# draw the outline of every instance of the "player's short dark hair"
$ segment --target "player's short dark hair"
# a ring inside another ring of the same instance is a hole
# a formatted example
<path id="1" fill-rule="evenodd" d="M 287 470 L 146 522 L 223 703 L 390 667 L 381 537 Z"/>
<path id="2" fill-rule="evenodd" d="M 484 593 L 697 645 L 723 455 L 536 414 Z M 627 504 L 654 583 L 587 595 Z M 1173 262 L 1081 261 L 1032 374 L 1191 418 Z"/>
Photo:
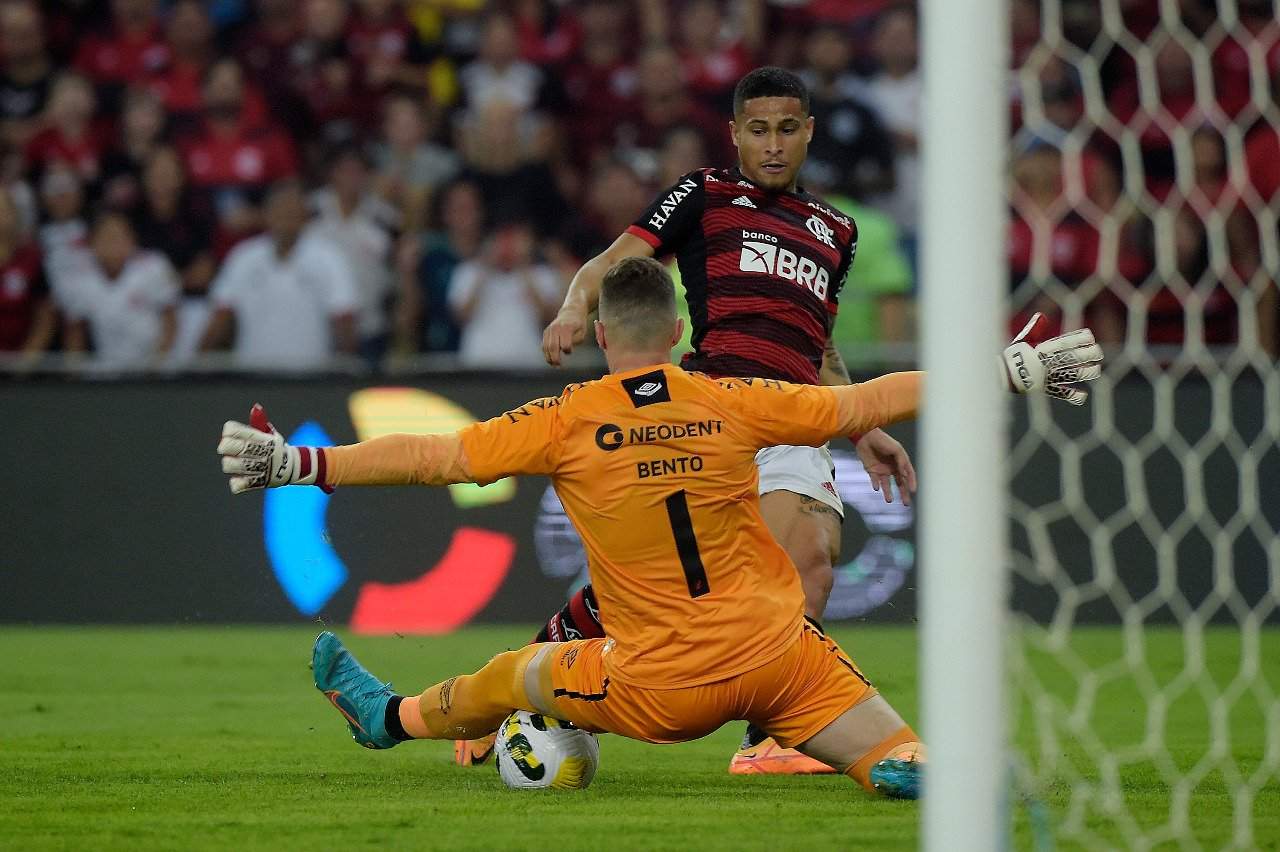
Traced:
<path id="1" fill-rule="evenodd" d="M 641 257 L 629 257 L 618 262 L 605 275 L 602 282 L 599 306 L 600 319 L 606 325 L 613 340 L 622 340 L 633 345 L 641 346 L 660 342 L 671 334 L 676 307 L 673 282 L 663 265 L 653 258 Z"/>
<path id="2" fill-rule="evenodd" d="M 756 98 L 767 97 L 793 97 L 799 99 L 803 114 L 808 115 L 810 111 L 810 100 L 807 88 L 797 75 L 785 69 L 771 66 L 757 68 L 743 76 L 735 86 L 733 98 L 733 110 L 735 115 L 742 115 L 746 101 Z"/>

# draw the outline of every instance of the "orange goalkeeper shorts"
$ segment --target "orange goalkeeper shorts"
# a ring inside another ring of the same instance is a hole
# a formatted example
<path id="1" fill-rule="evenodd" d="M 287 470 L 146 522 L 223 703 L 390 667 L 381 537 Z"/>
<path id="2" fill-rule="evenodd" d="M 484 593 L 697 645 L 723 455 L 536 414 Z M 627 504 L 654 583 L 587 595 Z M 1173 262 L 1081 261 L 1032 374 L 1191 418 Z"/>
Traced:
<path id="1" fill-rule="evenodd" d="M 730 721 L 745 720 L 755 724 L 788 748 L 809 740 L 849 709 L 877 692 L 838 645 L 807 620 L 798 628 L 796 640 L 778 657 L 744 674 L 698 686 L 668 689 L 639 687 L 608 678 L 603 662 L 608 639 L 575 640 L 554 645 L 550 658 L 555 715 L 588 731 L 612 733 L 654 743 L 682 742 L 703 737 Z"/>

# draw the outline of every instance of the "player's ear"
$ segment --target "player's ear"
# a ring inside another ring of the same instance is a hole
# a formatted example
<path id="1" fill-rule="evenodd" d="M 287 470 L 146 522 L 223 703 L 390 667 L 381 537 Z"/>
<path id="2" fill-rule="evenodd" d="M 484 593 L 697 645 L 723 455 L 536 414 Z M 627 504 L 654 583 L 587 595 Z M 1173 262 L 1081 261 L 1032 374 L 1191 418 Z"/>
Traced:
<path id="1" fill-rule="evenodd" d="M 815 119 L 811 114 L 806 121 L 806 142 L 808 143 L 812 141 L 813 134 L 815 126 Z"/>
<path id="2" fill-rule="evenodd" d="M 599 348 L 602 352 L 607 351 L 606 333 L 604 324 L 597 319 L 594 323 L 595 338 Z"/>
<path id="3" fill-rule="evenodd" d="M 738 147 L 738 143 L 736 122 L 730 119 L 729 126 L 730 136 L 734 146 L 736 149 Z"/>
<path id="4" fill-rule="evenodd" d="M 680 341 L 684 332 L 684 319 L 681 317 L 676 317 L 675 322 L 674 335 L 668 347 L 674 348 Z"/>

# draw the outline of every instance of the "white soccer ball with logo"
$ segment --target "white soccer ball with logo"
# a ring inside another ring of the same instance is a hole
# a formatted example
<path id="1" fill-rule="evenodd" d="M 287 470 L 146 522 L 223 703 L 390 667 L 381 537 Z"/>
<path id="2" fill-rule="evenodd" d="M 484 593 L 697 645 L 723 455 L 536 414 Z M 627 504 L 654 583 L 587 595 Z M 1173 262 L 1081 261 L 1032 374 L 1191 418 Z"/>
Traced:
<path id="1" fill-rule="evenodd" d="M 508 717 L 498 729 L 495 749 L 499 774 L 506 786 L 512 789 L 584 789 L 591 783 L 599 763 L 599 746 L 596 737 L 575 727 L 571 723 L 528 711 L 517 711 Z"/>

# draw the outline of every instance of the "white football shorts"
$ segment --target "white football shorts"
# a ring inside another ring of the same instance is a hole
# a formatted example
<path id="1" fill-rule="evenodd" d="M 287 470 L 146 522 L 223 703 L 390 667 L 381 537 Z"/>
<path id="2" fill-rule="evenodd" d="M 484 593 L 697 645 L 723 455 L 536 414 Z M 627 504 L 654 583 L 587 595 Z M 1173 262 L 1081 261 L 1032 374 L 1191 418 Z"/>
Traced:
<path id="1" fill-rule="evenodd" d="M 759 492 L 761 496 L 774 491 L 783 490 L 790 491 L 819 501 L 838 512 L 842 519 L 845 515 L 844 504 L 835 485 L 835 466 L 828 445 L 818 447 L 781 445 L 762 449 L 756 455 L 755 460 L 759 470 Z"/>

